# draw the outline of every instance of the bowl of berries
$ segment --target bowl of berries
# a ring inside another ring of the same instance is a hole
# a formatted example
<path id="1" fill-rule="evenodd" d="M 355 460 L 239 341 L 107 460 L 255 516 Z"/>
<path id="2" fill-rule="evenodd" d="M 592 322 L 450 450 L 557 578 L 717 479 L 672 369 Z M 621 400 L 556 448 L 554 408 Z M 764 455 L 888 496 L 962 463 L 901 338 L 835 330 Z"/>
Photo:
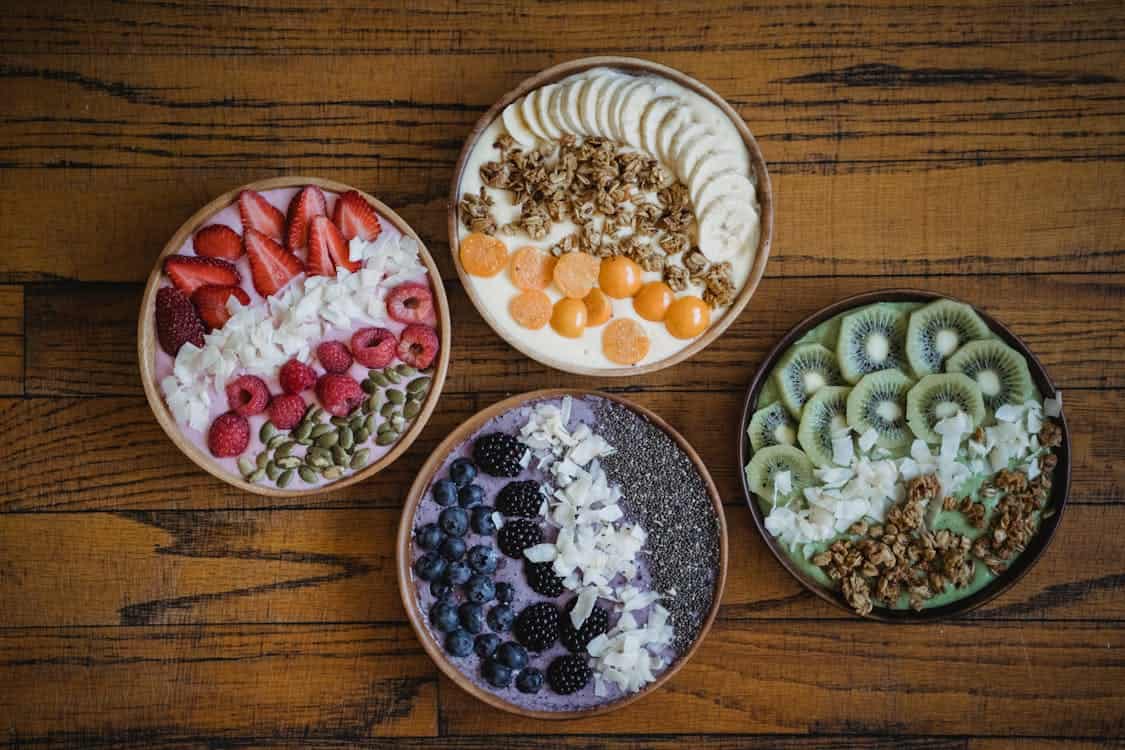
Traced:
<path id="1" fill-rule="evenodd" d="M 201 468 L 238 488 L 264 495 L 310 495 L 352 484 L 385 468 L 409 447 L 432 413 L 445 379 L 449 358 L 450 324 L 448 304 L 436 265 L 420 239 L 404 220 L 377 199 L 344 184 L 308 177 L 286 177 L 255 182 L 220 195 L 184 223 L 164 248 L 144 290 L 138 326 L 138 353 L 145 394 L 156 418 L 172 441 Z"/>
<path id="2" fill-rule="evenodd" d="M 728 546 L 722 506 L 708 471 L 690 445 L 656 414 L 614 395 L 570 389 L 537 391 L 509 398 L 476 414 L 446 438 L 420 471 L 405 504 L 397 541 L 398 578 L 404 606 L 423 647 L 443 672 L 466 692 L 495 707 L 531 718 L 559 719 L 598 714 L 623 707 L 658 688 L 687 663 L 703 641 L 717 613 L 725 578 Z"/>

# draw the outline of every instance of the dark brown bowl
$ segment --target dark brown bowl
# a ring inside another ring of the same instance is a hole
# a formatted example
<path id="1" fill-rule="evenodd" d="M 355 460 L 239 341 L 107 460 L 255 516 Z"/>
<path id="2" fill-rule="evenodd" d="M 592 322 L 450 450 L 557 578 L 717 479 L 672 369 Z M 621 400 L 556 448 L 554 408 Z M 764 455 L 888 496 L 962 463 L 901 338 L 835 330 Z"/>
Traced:
<path id="1" fill-rule="evenodd" d="M 864 618 L 889 623 L 928 623 L 952 618 L 978 608 L 1006 591 L 1028 572 L 1049 545 L 1061 520 L 1069 496 L 1071 467 L 1069 431 L 1064 414 L 1057 417 L 1063 432 L 1063 442 L 1055 452 L 1058 458 L 1050 502 L 1055 512 L 1051 517 L 1042 519 L 1039 531 L 1029 545 L 1001 575 L 972 595 L 946 605 L 916 612 L 912 610 L 895 610 L 877 606 Z M 795 341 L 819 324 L 843 312 L 877 302 L 929 302 L 940 299 L 962 300 L 926 291 L 906 289 L 889 289 L 852 296 L 825 307 L 797 324 L 770 350 L 751 383 L 744 402 L 738 452 L 740 467 L 749 463 L 752 452 L 747 430 L 761 391 L 778 361 Z M 784 547 L 765 528 L 763 514 L 749 487 L 743 470 L 740 474 L 744 494 L 761 535 L 776 558 L 803 586 L 824 600 L 854 615 L 859 616 L 846 602 L 839 591 L 825 587 L 810 577 L 793 563 Z M 1031 376 L 1045 398 L 1056 396 L 1057 391 L 1042 365 L 1025 343 L 1003 324 L 978 307 L 972 306 L 996 335 L 1026 358 Z"/>
<path id="2" fill-rule="evenodd" d="M 602 392 L 582 389 L 544 389 L 513 396 L 482 410 L 461 424 L 435 449 L 419 472 L 407 496 L 398 531 L 396 546 L 398 584 L 403 605 L 417 637 L 432 660 L 457 686 L 489 705 L 527 718 L 561 720 L 594 716 L 622 708 L 657 690 L 675 675 L 695 654 L 709 632 L 718 612 L 725 583 L 728 558 L 727 528 L 721 499 L 706 466 L 693 448 L 674 428 L 653 412 L 621 397 Z M 653 681 L 637 692 L 599 706 L 577 711 L 538 711 L 517 706 L 476 685 L 453 664 L 429 631 L 416 596 L 412 567 L 414 541 L 412 532 L 416 511 L 433 477 L 449 454 L 489 420 L 531 402 L 559 398 L 568 395 L 577 397 L 594 396 L 616 402 L 643 416 L 671 437 L 690 459 L 706 485 L 718 522 L 720 554 L 712 604 L 695 640 L 688 652 L 679 657 Z"/>

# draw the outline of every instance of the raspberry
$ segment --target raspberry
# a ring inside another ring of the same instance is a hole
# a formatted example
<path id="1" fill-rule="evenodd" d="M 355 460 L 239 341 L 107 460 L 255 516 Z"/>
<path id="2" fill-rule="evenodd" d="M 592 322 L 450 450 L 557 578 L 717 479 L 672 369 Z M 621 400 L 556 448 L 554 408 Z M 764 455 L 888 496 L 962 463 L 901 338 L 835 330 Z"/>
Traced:
<path id="1" fill-rule="evenodd" d="M 423 323 L 432 318 L 433 310 L 433 298 L 428 285 L 411 282 L 399 285 L 389 292 L 386 299 L 387 312 L 393 320 L 404 323 Z"/>
<path id="2" fill-rule="evenodd" d="M 524 550 L 543 541 L 542 531 L 538 525 L 525 519 L 519 519 L 505 522 L 498 534 L 497 541 L 500 550 L 509 557 L 516 559 L 522 559 Z"/>
<path id="3" fill-rule="evenodd" d="M 279 373 L 279 379 L 282 389 L 289 394 L 298 394 L 314 386 L 317 379 L 316 372 L 310 366 L 292 358 L 282 366 Z"/>
<path id="4" fill-rule="evenodd" d="M 580 628 L 575 628 L 569 614 L 577 602 L 577 597 L 567 605 L 562 621 L 560 640 L 567 649 L 574 653 L 585 654 L 587 645 L 596 637 L 607 632 L 609 625 L 609 613 L 604 608 L 595 606 L 590 613 Z"/>
<path id="5" fill-rule="evenodd" d="M 283 394 L 275 397 L 269 405 L 269 420 L 280 430 L 292 429 L 301 421 L 307 408 L 305 400 L 300 395 L 292 394 Z"/>
<path id="6" fill-rule="evenodd" d="M 366 396 L 358 382 L 349 376 L 338 374 L 326 374 L 319 379 L 316 386 L 316 393 L 324 409 L 334 416 L 344 417 L 349 414 L 360 405 Z"/>
<path id="7" fill-rule="evenodd" d="M 370 368 L 383 368 L 390 364 L 394 359 L 398 345 L 398 341 L 389 329 L 377 327 L 368 327 L 356 331 L 351 338 L 351 348 L 355 358 L 361 365 Z"/>
<path id="8" fill-rule="evenodd" d="M 163 287 L 158 291 L 155 304 L 155 315 L 157 336 L 162 349 L 174 358 L 184 344 L 189 342 L 201 348 L 204 343 L 204 331 L 202 323 L 195 308 L 187 296 L 174 287 Z"/>
<path id="9" fill-rule="evenodd" d="M 328 341 L 320 343 L 316 350 L 316 357 L 328 373 L 344 373 L 352 367 L 353 359 L 346 345 L 339 341 Z"/>
<path id="10" fill-rule="evenodd" d="M 230 410 L 247 417 L 259 414 L 265 410 L 270 400 L 268 385 L 259 377 L 251 375 L 243 375 L 228 383 L 225 388 Z"/>
<path id="11" fill-rule="evenodd" d="M 552 602 L 541 602 L 525 608 L 516 619 L 515 628 L 516 639 L 529 650 L 539 652 L 543 651 L 551 647 L 556 641 L 559 635 L 561 615 L 557 607 Z"/>
<path id="12" fill-rule="evenodd" d="M 435 330 L 429 326 L 421 324 L 408 325 L 401 333 L 397 351 L 399 359 L 418 370 L 425 370 L 432 364 L 438 353 L 440 342 Z"/>
<path id="13" fill-rule="evenodd" d="M 556 658 L 549 666 L 547 672 L 547 680 L 552 690 L 561 695 L 568 695 L 576 692 L 586 686 L 592 676 L 592 672 L 584 656 L 572 654 Z"/>
<path id="14" fill-rule="evenodd" d="M 556 597 L 562 594 L 565 589 L 562 578 L 555 574 L 553 564 L 549 562 L 535 563 L 525 560 L 525 575 L 532 590 L 544 596 L 551 597 Z"/>
<path id="15" fill-rule="evenodd" d="M 506 516 L 519 516 L 533 518 L 538 517 L 543 498 L 539 483 L 533 480 L 509 482 L 497 495 L 496 508 Z"/>
<path id="16" fill-rule="evenodd" d="M 228 412 L 215 419 L 209 430 L 208 437 L 208 447 L 214 457 L 232 457 L 240 455 L 246 448 L 249 442 L 250 432 L 248 420 L 243 416 L 234 412 Z"/>
<path id="17" fill-rule="evenodd" d="M 516 477 L 523 469 L 521 461 L 527 449 L 514 437 L 504 433 L 491 433 L 477 439 L 473 447 L 473 458 L 478 467 L 486 473 L 497 477 Z"/>

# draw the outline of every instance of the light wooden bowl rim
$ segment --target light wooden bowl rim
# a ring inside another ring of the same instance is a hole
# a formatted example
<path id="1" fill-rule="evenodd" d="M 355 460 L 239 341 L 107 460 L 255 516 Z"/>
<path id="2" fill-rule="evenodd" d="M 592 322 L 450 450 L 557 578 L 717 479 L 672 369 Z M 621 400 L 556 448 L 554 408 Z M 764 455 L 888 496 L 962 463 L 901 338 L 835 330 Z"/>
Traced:
<path id="1" fill-rule="evenodd" d="M 405 220 L 376 198 L 347 184 L 319 178 L 297 175 L 260 180 L 230 190 L 211 201 L 185 221 L 162 250 L 148 279 L 140 308 L 137 345 L 141 376 L 147 401 L 156 419 L 173 443 L 193 462 L 213 476 L 237 488 L 263 496 L 288 498 L 324 494 L 360 482 L 380 472 L 405 452 L 419 435 L 433 412 L 445 381 L 450 355 L 451 331 L 448 302 L 440 274 L 425 244 Z M 314 488 L 285 489 L 247 482 L 239 476 L 227 473 L 214 464 L 214 459 L 186 438 L 165 403 L 155 377 L 154 356 L 157 345 L 154 318 L 155 295 L 161 284 L 163 259 L 179 251 L 188 237 L 220 211 L 235 202 L 239 193 L 244 190 L 262 191 L 302 186 L 313 185 L 337 194 L 355 190 L 376 209 L 382 219 L 388 220 L 404 235 L 415 239 L 419 245 L 421 259 L 429 273 L 438 311 L 440 350 L 434 371 L 431 388 L 419 414 L 393 448 L 373 464 L 333 482 Z"/>
<path id="2" fill-rule="evenodd" d="M 455 167 L 448 209 L 449 248 L 455 268 L 468 296 L 480 314 L 494 331 L 518 351 L 548 367 L 579 375 L 613 377 L 625 377 L 649 374 L 677 364 L 696 354 L 717 339 L 739 316 L 754 294 L 762 278 L 770 251 L 774 221 L 772 187 L 765 161 L 757 142 L 744 120 L 724 98 L 702 82 L 673 68 L 644 59 L 619 56 L 597 56 L 572 60 L 548 68 L 526 79 L 496 102 L 478 121 L 466 140 Z M 752 169 L 757 179 L 757 192 L 760 208 L 760 231 L 757 252 L 749 274 L 740 292 L 721 318 L 712 323 L 707 331 L 684 348 L 660 360 L 643 365 L 608 368 L 592 368 L 535 352 L 516 337 L 504 332 L 475 289 L 459 259 L 459 187 L 471 152 L 483 133 L 510 103 L 535 89 L 571 75 L 594 67 L 609 67 L 636 73 L 645 73 L 667 78 L 704 97 L 720 108 L 734 124 L 748 149 Z"/>
<path id="3" fill-rule="evenodd" d="M 428 655 L 457 686 L 489 705 L 528 718 L 554 720 L 581 718 L 602 714 L 623 708 L 651 693 L 666 683 L 693 657 L 708 634 L 719 611 L 726 580 L 728 561 L 727 527 L 723 506 L 717 489 L 701 457 L 682 435 L 653 411 L 617 395 L 586 389 L 557 388 L 537 390 L 509 397 L 478 412 L 464 422 L 438 445 L 420 470 L 408 494 L 399 525 L 396 548 L 398 582 L 402 603 L 413 628 Z M 576 398 L 595 397 L 615 402 L 643 416 L 672 438 L 689 458 L 704 481 L 717 518 L 720 549 L 720 558 L 711 606 L 692 646 L 654 681 L 637 692 L 609 703 L 581 711 L 555 712 L 526 709 L 510 703 L 472 683 L 467 676 L 455 667 L 429 632 L 416 598 L 412 574 L 413 521 L 417 509 L 433 477 L 450 452 L 491 419 L 532 402 L 560 398 L 568 395 Z"/>
<path id="4" fill-rule="evenodd" d="M 1041 519 L 1039 530 L 1027 547 L 1006 570 L 978 591 L 954 602 L 917 612 L 876 607 L 868 615 L 859 615 L 848 605 L 839 591 L 825 587 L 796 565 L 782 545 L 765 527 L 765 517 L 748 485 L 745 471 L 739 471 L 742 489 L 758 530 L 770 551 L 786 570 L 815 595 L 856 617 L 892 624 L 911 624 L 939 622 L 962 615 L 983 605 L 1009 590 L 1038 562 L 1054 538 L 1069 499 L 1072 466 L 1070 434 L 1064 413 L 1057 418 L 1064 438 L 1056 453 L 1059 462 L 1054 471 L 1050 504 L 1056 511 L 1051 518 Z M 761 392 L 778 361 L 796 341 L 817 325 L 844 312 L 878 302 L 931 302 L 945 298 L 968 305 L 978 313 L 994 334 L 1025 357 L 1033 380 L 1045 397 L 1056 397 L 1057 390 L 1042 364 L 1028 346 L 1007 326 L 977 306 L 950 295 L 915 289 L 895 288 L 856 294 L 826 306 L 796 324 L 769 351 L 747 389 L 740 426 L 738 449 L 739 466 L 743 467 L 749 462 L 752 452 L 747 430 Z"/>

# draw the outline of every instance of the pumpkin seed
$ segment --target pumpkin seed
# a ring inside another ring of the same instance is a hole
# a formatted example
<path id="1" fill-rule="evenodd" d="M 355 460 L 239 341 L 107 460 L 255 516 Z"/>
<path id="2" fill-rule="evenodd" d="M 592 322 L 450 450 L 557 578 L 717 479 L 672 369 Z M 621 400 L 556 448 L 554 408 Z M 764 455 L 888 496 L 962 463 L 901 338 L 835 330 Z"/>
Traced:
<path id="1" fill-rule="evenodd" d="M 313 424 L 310 422 L 306 422 L 301 424 L 293 434 L 293 436 L 296 440 L 300 441 L 308 439 L 311 435 L 313 428 Z"/>
<path id="2" fill-rule="evenodd" d="M 243 456 L 238 459 L 238 465 L 240 472 L 243 476 L 245 478 L 256 470 L 256 463 L 247 457 Z"/>
<path id="3" fill-rule="evenodd" d="M 352 470 L 361 468 L 367 464 L 369 456 L 369 450 L 365 448 L 357 451 L 350 461 L 350 467 Z"/>
<path id="4" fill-rule="evenodd" d="M 402 382 L 402 376 L 392 369 L 389 368 L 383 371 L 384 377 L 392 384 L 398 384 Z"/>
<path id="5" fill-rule="evenodd" d="M 354 434 L 351 428 L 347 426 L 342 426 L 338 431 L 339 440 L 338 445 L 346 451 L 352 450 L 354 443 Z"/>
<path id="6" fill-rule="evenodd" d="M 362 405 L 362 412 L 365 414 L 369 414 L 375 412 L 379 407 L 379 401 L 377 396 L 374 395 L 367 398 Z"/>
<path id="7" fill-rule="evenodd" d="M 265 471 L 262 469 L 257 469 L 249 475 L 246 479 L 248 482 L 255 483 L 259 482 L 265 478 Z"/>
<path id="8" fill-rule="evenodd" d="M 317 475 L 316 471 L 308 466 L 300 466 L 298 469 L 298 473 L 302 481 L 310 484 L 317 482 Z"/>
<path id="9" fill-rule="evenodd" d="M 297 447 L 297 442 L 290 440 L 288 440 L 278 445 L 275 451 L 275 458 L 284 458 L 290 456 L 293 450 Z"/>
<path id="10" fill-rule="evenodd" d="M 360 429 L 354 432 L 354 438 L 357 445 L 364 443 L 370 438 L 371 432 L 365 427 L 361 427 Z"/>
<path id="11" fill-rule="evenodd" d="M 344 417 L 335 416 L 330 419 L 330 424 L 336 427 L 339 427 L 348 424 L 348 418 Z"/>
<path id="12" fill-rule="evenodd" d="M 267 464 L 265 471 L 267 476 L 271 481 L 275 481 L 282 472 L 281 468 L 273 461 L 272 461 Z"/>
<path id="13" fill-rule="evenodd" d="M 418 371 L 411 366 L 405 363 L 401 363 L 395 367 L 395 370 L 398 374 L 409 377 L 418 374 Z"/>
<path id="14" fill-rule="evenodd" d="M 400 433 L 392 429 L 376 436 L 375 441 L 378 446 L 386 446 L 391 444 L 397 440 Z"/>
<path id="15" fill-rule="evenodd" d="M 309 436 L 315 440 L 331 432 L 335 431 L 332 425 L 326 424 L 320 424 L 313 428 Z"/>
<path id="16" fill-rule="evenodd" d="M 306 457 L 310 459 L 319 458 L 330 459 L 331 451 L 327 449 L 314 446 L 309 449 Z"/>
<path id="17" fill-rule="evenodd" d="M 274 462 L 283 469 L 296 469 L 302 462 L 300 458 L 295 456 L 291 456 L 279 459 Z"/>
<path id="18" fill-rule="evenodd" d="M 365 418 L 363 414 L 357 414 L 349 421 L 348 427 L 354 432 L 358 431 L 363 425 Z"/>
<path id="19" fill-rule="evenodd" d="M 265 468 L 270 459 L 269 454 L 263 450 L 256 458 L 256 462 L 257 468 L 261 469 Z"/>
<path id="20" fill-rule="evenodd" d="M 314 441 L 316 445 L 323 448 L 330 448 L 337 444 L 339 439 L 338 433 L 334 431 L 323 434 Z"/>
<path id="21" fill-rule="evenodd" d="M 390 385 L 390 381 L 381 373 L 376 371 L 371 371 L 368 377 L 368 379 L 376 385 L 383 387 Z"/>
<path id="22" fill-rule="evenodd" d="M 389 421 L 386 421 L 379 425 L 376 435 L 381 435 L 394 429 Z"/>
<path id="23" fill-rule="evenodd" d="M 417 401 L 411 400 L 406 403 L 403 408 L 403 416 L 409 419 L 414 419 L 421 412 L 421 403 Z"/>
<path id="24" fill-rule="evenodd" d="M 407 391 L 412 394 L 419 396 L 428 392 L 432 382 L 431 378 L 424 376 L 411 381 L 406 387 Z"/>
<path id="25" fill-rule="evenodd" d="M 303 417 L 303 419 L 312 421 L 316 421 L 318 418 L 316 414 L 319 408 L 315 403 L 310 403 L 307 407 Z"/>
<path id="26" fill-rule="evenodd" d="M 397 409 L 396 405 L 389 401 L 384 404 L 380 410 L 380 414 L 385 418 L 390 417 Z"/>
<path id="27" fill-rule="evenodd" d="M 276 427 L 271 422 L 267 420 L 260 429 L 259 435 L 260 441 L 264 444 L 268 442 L 278 431 Z"/>
<path id="28" fill-rule="evenodd" d="M 322 475 L 326 478 L 332 480 L 338 479 L 343 475 L 344 469 L 339 466 L 333 466 L 323 470 Z"/>
<path id="29" fill-rule="evenodd" d="M 350 458 L 349 454 L 339 446 L 335 446 L 332 450 L 333 463 L 340 466 L 346 466 Z"/>
<path id="30" fill-rule="evenodd" d="M 361 386 L 365 393 L 372 395 L 377 392 L 379 386 L 369 379 L 365 379 L 361 384 Z"/>
<path id="31" fill-rule="evenodd" d="M 394 430 L 401 432 L 405 427 L 406 421 L 403 417 L 399 415 L 395 415 L 391 420 L 391 424 Z"/>
<path id="32" fill-rule="evenodd" d="M 406 401 L 405 395 L 402 391 L 395 389 L 390 389 L 386 391 L 386 395 L 390 403 L 397 405 L 401 405 Z"/>
<path id="33" fill-rule="evenodd" d="M 276 483 L 279 488 L 284 488 L 290 483 L 295 473 L 293 469 L 289 469 L 285 471 L 277 478 Z"/>
<path id="34" fill-rule="evenodd" d="M 364 422 L 363 427 L 369 434 L 375 431 L 377 426 L 377 421 L 374 414 L 370 414 Z"/>
<path id="35" fill-rule="evenodd" d="M 279 446 L 288 441 L 289 437 L 283 433 L 278 433 L 267 442 L 266 447 L 270 450 L 274 450 Z"/>
<path id="36" fill-rule="evenodd" d="M 331 466 L 333 462 L 330 456 L 319 455 L 308 459 L 309 465 L 318 469 L 322 469 Z"/>
<path id="37" fill-rule="evenodd" d="M 299 439 L 296 441 L 299 445 L 306 446 L 312 445 L 313 440 L 309 437 L 305 437 L 307 438 Z"/>

